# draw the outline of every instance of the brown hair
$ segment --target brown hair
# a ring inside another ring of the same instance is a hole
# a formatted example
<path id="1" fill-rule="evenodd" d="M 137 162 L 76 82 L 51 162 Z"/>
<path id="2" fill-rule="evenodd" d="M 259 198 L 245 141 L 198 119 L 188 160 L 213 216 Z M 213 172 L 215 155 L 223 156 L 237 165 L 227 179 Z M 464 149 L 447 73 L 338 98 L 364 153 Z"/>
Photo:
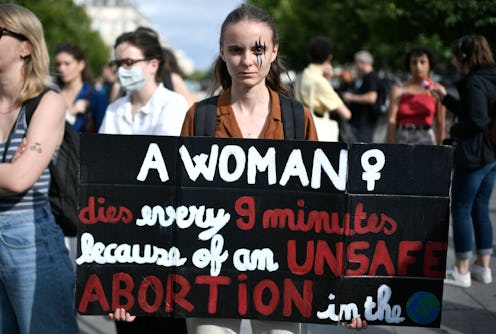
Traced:
<path id="1" fill-rule="evenodd" d="M 466 35 L 454 41 L 451 49 L 452 53 L 466 71 L 470 72 L 494 66 L 495 64 L 491 49 L 485 37 L 481 35 Z"/>
<path id="2" fill-rule="evenodd" d="M 162 81 L 162 76 L 164 64 L 164 55 L 162 47 L 156 34 L 150 32 L 149 29 L 141 28 L 135 31 L 123 33 L 116 40 L 114 45 L 114 49 L 118 47 L 121 43 L 128 43 L 139 49 L 143 53 L 143 57 L 148 60 L 154 59 L 158 59 L 159 65 L 157 71 L 155 75 L 155 81 L 158 83 Z"/>
<path id="3" fill-rule="evenodd" d="M 84 61 L 85 65 L 81 73 L 81 77 L 83 82 L 88 82 L 92 86 L 94 86 L 94 80 L 86 59 L 81 49 L 76 45 L 72 43 L 68 42 L 69 43 L 60 43 L 54 46 L 54 50 L 55 56 L 61 53 L 66 53 L 70 55 L 78 62 Z M 58 87 L 62 87 L 66 84 L 60 79 L 59 73 L 55 73 L 56 75 L 56 83 L 60 86 Z"/>
<path id="4" fill-rule="evenodd" d="M 244 4 L 239 7 L 228 14 L 221 27 L 220 40 L 220 47 L 222 45 L 225 32 L 228 26 L 245 20 L 249 21 L 265 23 L 272 31 L 273 35 L 273 45 L 279 45 L 279 36 L 274 19 L 263 9 L 253 6 Z M 224 89 L 228 88 L 232 86 L 232 80 L 228 72 L 226 64 L 219 56 L 215 62 L 211 88 L 210 89 L 210 95 L 213 95 L 220 86 Z M 281 80 L 281 73 L 286 71 L 278 55 L 272 63 L 268 74 L 266 78 L 266 85 L 278 93 L 288 96 L 289 95 Z"/>

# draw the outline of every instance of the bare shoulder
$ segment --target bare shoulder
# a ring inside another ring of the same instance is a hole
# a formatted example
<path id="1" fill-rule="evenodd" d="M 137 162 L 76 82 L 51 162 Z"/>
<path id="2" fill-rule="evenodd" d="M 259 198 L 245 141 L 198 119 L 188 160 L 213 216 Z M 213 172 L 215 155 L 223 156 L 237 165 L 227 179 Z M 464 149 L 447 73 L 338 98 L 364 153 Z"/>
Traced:
<path id="1" fill-rule="evenodd" d="M 51 89 L 45 93 L 42 98 L 40 102 L 40 107 L 44 109 L 45 107 L 54 108 L 61 108 L 65 109 L 65 102 L 61 94 Z"/>
<path id="2" fill-rule="evenodd" d="M 401 93 L 404 87 L 405 87 L 405 83 L 402 83 L 396 82 L 392 85 L 391 90 L 391 94 L 392 96 L 396 96 L 401 95 Z"/>
<path id="3" fill-rule="evenodd" d="M 50 90 L 45 93 L 41 99 L 34 115 L 32 119 L 39 118 L 35 115 L 40 115 L 44 119 L 53 119 L 54 121 L 65 117 L 65 113 L 66 109 L 65 102 L 62 96 L 57 92 L 53 90 Z"/>

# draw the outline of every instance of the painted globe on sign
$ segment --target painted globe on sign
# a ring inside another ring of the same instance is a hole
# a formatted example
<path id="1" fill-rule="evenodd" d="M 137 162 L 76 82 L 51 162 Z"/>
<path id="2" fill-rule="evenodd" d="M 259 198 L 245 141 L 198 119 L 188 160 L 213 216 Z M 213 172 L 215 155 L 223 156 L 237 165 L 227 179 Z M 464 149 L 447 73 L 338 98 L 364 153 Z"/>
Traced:
<path id="1" fill-rule="evenodd" d="M 408 317 L 414 322 L 420 325 L 427 325 L 437 320 L 440 314 L 441 309 L 441 305 L 438 298 L 433 294 L 429 292 L 421 291 L 422 292 L 417 292 L 411 295 L 407 302 L 406 309 Z"/>

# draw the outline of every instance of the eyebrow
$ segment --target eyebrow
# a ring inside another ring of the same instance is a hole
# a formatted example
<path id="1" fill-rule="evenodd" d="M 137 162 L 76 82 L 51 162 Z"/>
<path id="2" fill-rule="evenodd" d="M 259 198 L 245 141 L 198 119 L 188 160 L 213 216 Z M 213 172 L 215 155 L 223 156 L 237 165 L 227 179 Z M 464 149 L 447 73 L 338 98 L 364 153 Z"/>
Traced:
<path id="1" fill-rule="evenodd" d="M 231 44 L 233 45 L 228 45 L 227 48 L 230 49 L 243 49 L 244 47 L 240 45 L 236 44 Z"/>

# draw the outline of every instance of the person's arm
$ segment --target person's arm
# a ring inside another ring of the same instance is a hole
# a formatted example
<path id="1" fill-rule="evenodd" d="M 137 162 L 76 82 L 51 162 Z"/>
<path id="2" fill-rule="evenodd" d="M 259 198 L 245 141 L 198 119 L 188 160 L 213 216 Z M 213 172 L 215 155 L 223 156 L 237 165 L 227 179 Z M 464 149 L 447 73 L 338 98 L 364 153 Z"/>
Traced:
<path id="1" fill-rule="evenodd" d="M 435 84 L 433 88 L 430 91 L 433 96 L 445 106 L 445 107 L 456 115 L 459 116 L 462 110 L 460 101 L 451 95 L 447 93 L 446 89 L 442 85 L 438 84 Z"/>
<path id="2" fill-rule="evenodd" d="M 175 73 L 171 73 L 171 77 L 174 89 L 174 91 L 182 95 L 186 100 L 188 104 L 188 107 L 192 105 L 197 100 L 195 96 L 191 93 L 182 77 L 179 74 Z"/>
<path id="3" fill-rule="evenodd" d="M 334 111 L 343 119 L 348 120 L 351 118 L 351 112 L 341 99 L 332 86 L 329 81 L 325 80 L 326 81 L 320 80 L 315 83 L 315 91 L 314 95 L 315 103 L 316 107 L 323 107 L 325 110 Z"/>
<path id="4" fill-rule="evenodd" d="M 377 99 L 378 95 L 377 91 L 370 91 L 363 94 L 356 94 L 348 92 L 344 92 L 343 95 L 343 99 L 348 103 L 369 104 L 375 104 Z"/>
<path id="5" fill-rule="evenodd" d="M 344 103 L 340 105 L 336 110 L 337 113 L 342 119 L 347 120 L 351 119 L 352 114 L 351 112 L 345 104 Z"/>
<path id="6" fill-rule="evenodd" d="M 34 185 L 48 165 L 54 154 L 56 147 L 60 145 L 63 137 L 65 112 L 65 103 L 62 97 L 57 92 L 49 91 L 43 96 L 38 107 L 34 113 L 26 133 L 25 148 L 22 154 L 18 154 L 12 163 L 0 163 L 0 196 L 8 196 L 13 194 L 22 193 L 26 191 Z"/>
<path id="7" fill-rule="evenodd" d="M 435 118 L 435 131 L 436 143 L 440 145 L 441 144 L 442 144 L 444 139 L 445 139 L 446 132 L 445 125 L 446 109 L 442 103 L 438 100 L 436 104 L 436 111 L 434 116 Z"/>
<path id="8" fill-rule="evenodd" d="M 386 138 L 386 142 L 392 144 L 396 143 L 397 120 L 397 116 L 399 101 L 401 94 L 402 89 L 400 85 L 394 84 L 391 90 L 389 101 L 388 116 L 388 125 Z"/>

